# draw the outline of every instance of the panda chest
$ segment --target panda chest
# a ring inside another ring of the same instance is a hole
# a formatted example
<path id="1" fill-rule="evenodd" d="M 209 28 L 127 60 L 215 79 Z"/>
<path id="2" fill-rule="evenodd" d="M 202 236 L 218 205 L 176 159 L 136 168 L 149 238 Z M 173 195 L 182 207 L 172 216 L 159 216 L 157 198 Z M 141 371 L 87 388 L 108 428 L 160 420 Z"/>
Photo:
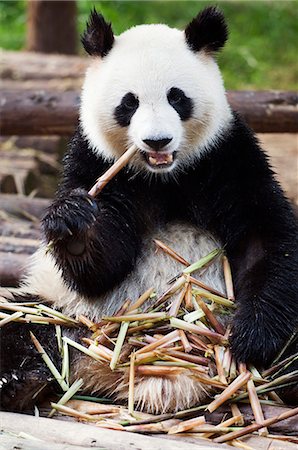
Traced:
<path id="1" fill-rule="evenodd" d="M 177 261 L 155 245 L 154 240 L 160 240 L 191 264 L 197 261 L 209 253 L 216 248 L 220 248 L 220 243 L 213 237 L 203 232 L 195 226 L 186 223 L 174 222 L 162 227 L 154 230 L 146 235 L 142 243 L 141 251 L 136 261 L 133 271 L 118 285 L 103 295 L 101 303 L 101 309 L 106 313 L 113 314 L 119 306 L 119 300 L 123 301 L 127 298 L 135 300 L 146 290 L 153 287 L 157 295 L 160 295 L 169 288 L 168 282 L 184 268 L 183 264 Z M 201 281 L 219 291 L 224 293 L 224 283 L 221 264 L 220 260 L 217 260 L 199 274 L 195 274 Z"/>

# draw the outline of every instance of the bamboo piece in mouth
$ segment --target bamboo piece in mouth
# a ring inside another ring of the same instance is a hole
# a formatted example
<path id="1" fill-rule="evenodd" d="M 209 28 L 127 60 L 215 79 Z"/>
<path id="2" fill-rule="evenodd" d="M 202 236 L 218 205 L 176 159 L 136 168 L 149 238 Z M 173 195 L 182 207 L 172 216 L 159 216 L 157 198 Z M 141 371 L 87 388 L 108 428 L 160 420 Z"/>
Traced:
<path id="1" fill-rule="evenodd" d="M 88 194 L 93 197 L 99 194 L 109 181 L 126 165 L 127 165 L 131 158 L 134 156 L 138 149 L 135 145 L 132 145 L 126 152 L 122 154 L 122 155 L 104 174 L 99 177 L 93 187 L 89 190 Z"/>

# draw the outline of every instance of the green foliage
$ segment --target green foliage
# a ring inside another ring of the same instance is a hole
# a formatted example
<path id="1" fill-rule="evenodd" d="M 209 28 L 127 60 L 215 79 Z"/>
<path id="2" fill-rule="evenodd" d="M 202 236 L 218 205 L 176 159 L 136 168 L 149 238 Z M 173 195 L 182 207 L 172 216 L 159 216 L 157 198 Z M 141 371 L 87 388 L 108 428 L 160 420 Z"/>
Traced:
<path id="1" fill-rule="evenodd" d="M 227 88 L 232 89 L 293 89 L 297 88 L 298 70 L 297 56 L 298 14 L 298 1 L 264 1 L 218 1 L 217 3 L 224 12 L 229 23 L 230 33 L 230 38 L 224 50 L 218 59 L 223 72 Z M 130 27 L 142 23 L 165 23 L 182 29 L 194 15 L 203 7 L 214 2 L 196 1 L 102 1 L 79 0 L 78 5 L 78 24 L 79 32 L 83 31 L 90 10 L 94 5 L 113 25 L 114 32 L 118 34 Z M 0 10 L 2 26 L 0 33 L 0 45 L 5 48 L 16 49 L 21 49 L 24 45 L 25 26 L 26 16 L 25 12 L 26 6 L 24 1 L 2 1 L 0 3 Z"/>

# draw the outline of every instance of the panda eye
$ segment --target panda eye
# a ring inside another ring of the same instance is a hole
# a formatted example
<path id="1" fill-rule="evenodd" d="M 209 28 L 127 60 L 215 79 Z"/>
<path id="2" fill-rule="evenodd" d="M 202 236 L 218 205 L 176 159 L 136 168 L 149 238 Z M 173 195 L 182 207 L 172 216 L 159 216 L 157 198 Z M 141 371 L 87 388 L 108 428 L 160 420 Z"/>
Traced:
<path id="1" fill-rule="evenodd" d="M 191 98 L 187 97 L 185 93 L 180 89 L 175 87 L 173 87 L 168 91 L 167 96 L 167 98 L 169 103 L 178 114 L 180 117 L 182 121 L 188 120 L 191 117 L 193 109 L 193 102 Z"/>
<path id="2" fill-rule="evenodd" d="M 121 103 L 125 108 L 129 110 L 133 110 L 137 108 L 139 104 L 139 102 L 137 98 L 134 94 L 130 93 L 127 93 L 122 99 Z"/>
<path id="3" fill-rule="evenodd" d="M 178 88 L 171 88 L 167 95 L 168 100 L 171 105 L 177 104 L 181 102 L 182 102 L 185 97 L 185 95 L 182 90 L 181 90 Z"/>

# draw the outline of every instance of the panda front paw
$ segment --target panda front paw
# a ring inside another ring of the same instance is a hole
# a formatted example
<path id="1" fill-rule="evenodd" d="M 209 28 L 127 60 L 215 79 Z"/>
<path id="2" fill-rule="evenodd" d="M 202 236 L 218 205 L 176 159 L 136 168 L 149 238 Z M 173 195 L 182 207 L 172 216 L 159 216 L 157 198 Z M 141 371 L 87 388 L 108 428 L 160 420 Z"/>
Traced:
<path id="1" fill-rule="evenodd" d="M 98 214 L 98 207 L 95 200 L 83 189 L 75 189 L 67 196 L 59 198 L 52 204 L 42 221 L 42 225 L 43 231 L 48 242 L 52 242 L 54 246 L 66 245 L 73 254 L 80 253 L 83 241 L 86 239 L 96 221 Z"/>
<path id="2" fill-rule="evenodd" d="M 232 329 L 231 346 L 233 354 L 239 362 L 251 363 L 258 367 L 263 368 L 269 365 L 285 343 L 287 338 L 284 334 L 285 329 L 281 331 L 278 323 L 274 324 L 274 320 L 272 316 L 270 324 L 270 318 L 261 314 L 257 317 L 252 317 L 246 312 L 245 313 L 239 313 L 235 316 Z"/>

